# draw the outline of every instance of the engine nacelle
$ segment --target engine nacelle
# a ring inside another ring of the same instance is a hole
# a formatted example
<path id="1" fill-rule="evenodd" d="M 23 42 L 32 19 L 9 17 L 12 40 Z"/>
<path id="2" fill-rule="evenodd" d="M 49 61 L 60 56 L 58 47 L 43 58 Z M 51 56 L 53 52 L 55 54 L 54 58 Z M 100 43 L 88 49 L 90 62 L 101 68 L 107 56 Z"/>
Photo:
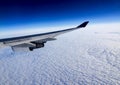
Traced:
<path id="1" fill-rule="evenodd" d="M 44 47 L 44 43 L 36 43 L 36 46 L 32 47 L 29 47 L 29 50 L 32 51 L 35 49 Z"/>
<path id="2" fill-rule="evenodd" d="M 24 44 L 20 45 L 12 46 L 12 50 L 16 52 L 17 52 L 20 51 L 18 52 L 22 51 L 20 52 L 27 51 L 33 51 L 35 49 L 44 47 L 44 43 L 32 43 L 35 45 L 28 44 Z"/>

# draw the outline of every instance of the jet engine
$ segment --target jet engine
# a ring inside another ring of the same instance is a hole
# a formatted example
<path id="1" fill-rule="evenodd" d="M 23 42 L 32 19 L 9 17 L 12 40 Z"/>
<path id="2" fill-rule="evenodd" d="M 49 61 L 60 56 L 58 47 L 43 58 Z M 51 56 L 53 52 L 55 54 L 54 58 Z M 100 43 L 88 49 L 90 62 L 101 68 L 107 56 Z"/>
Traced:
<path id="1" fill-rule="evenodd" d="M 29 50 L 32 51 L 35 49 L 44 47 L 44 43 L 33 43 L 36 45 L 33 47 L 29 47 Z"/>
<path id="2" fill-rule="evenodd" d="M 36 43 L 31 42 L 33 43 L 26 44 L 22 44 L 14 46 L 12 46 L 12 50 L 16 52 L 20 52 L 21 50 L 21 52 L 26 51 L 33 51 L 35 49 L 44 47 L 44 43 L 46 42 L 38 43 L 34 42 Z"/>

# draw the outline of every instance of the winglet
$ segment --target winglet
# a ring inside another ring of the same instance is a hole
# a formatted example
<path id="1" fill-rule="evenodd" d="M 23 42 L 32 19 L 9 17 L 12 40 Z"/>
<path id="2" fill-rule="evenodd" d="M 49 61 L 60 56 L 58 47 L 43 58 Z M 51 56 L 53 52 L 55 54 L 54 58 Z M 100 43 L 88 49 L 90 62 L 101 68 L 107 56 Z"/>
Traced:
<path id="1" fill-rule="evenodd" d="M 90 22 L 88 21 L 85 22 L 75 28 L 87 27 L 85 26 Z"/>

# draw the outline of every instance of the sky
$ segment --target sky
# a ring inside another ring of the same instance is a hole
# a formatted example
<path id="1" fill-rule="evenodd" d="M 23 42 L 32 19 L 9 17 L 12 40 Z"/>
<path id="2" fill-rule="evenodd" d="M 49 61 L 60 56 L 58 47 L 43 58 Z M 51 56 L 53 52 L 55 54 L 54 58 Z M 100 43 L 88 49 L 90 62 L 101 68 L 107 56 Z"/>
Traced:
<path id="1" fill-rule="evenodd" d="M 16 27 L 22 26 L 26 26 L 30 27 L 31 26 L 35 27 L 46 26 L 53 26 L 71 24 L 79 23 L 83 21 L 89 20 L 92 23 L 101 23 L 116 22 L 120 22 L 120 0 L 3 0 L 5 1 L 0 1 L 0 30 L 6 30 L 19 29 Z M 18 28 L 21 29 L 26 29 L 24 28 Z"/>

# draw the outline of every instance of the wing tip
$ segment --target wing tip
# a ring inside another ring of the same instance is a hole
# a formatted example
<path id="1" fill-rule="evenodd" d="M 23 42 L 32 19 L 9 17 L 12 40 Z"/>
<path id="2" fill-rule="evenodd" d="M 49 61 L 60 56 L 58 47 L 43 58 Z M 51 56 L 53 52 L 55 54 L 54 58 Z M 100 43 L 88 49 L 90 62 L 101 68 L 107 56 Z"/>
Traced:
<path id="1" fill-rule="evenodd" d="M 86 21 L 84 22 L 75 28 L 87 27 L 86 26 L 89 22 L 90 21 Z"/>

